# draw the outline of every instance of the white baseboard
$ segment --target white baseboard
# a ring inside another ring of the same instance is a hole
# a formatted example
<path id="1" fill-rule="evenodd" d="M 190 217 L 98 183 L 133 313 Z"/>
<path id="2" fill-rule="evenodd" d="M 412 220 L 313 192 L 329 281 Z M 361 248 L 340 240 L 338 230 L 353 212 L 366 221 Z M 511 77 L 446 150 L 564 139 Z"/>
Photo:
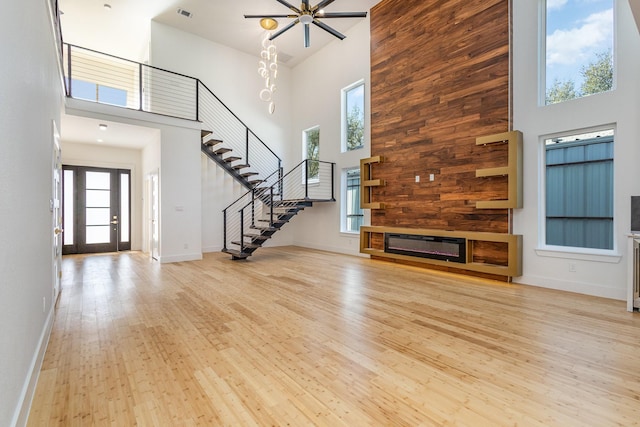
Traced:
<path id="1" fill-rule="evenodd" d="M 222 246 L 210 246 L 206 247 L 203 247 L 202 252 L 203 250 L 203 253 L 219 252 L 222 250 Z"/>
<path id="2" fill-rule="evenodd" d="M 515 283 L 551 289 L 582 294 L 599 297 L 618 300 L 626 300 L 625 288 L 612 288 L 589 283 L 575 282 L 560 280 L 548 277 L 543 277 L 528 275 L 514 278 L 513 282 Z"/>
<path id="3" fill-rule="evenodd" d="M 43 361 L 49 341 L 53 324 L 54 312 L 54 306 L 52 305 L 48 315 L 38 343 L 38 347 L 32 359 L 28 376 L 25 380 L 20 397 L 19 404 L 16 409 L 11 426 L 26 426 L 30 410 Z"/>
<path id="4" fill-rule="evenodd" d="M 192 253 L 190 254 L 181 254 L 177 255 L 159 256 L 159 263 L 168 263 L 188 261 L 193 261 L 202 260 L 202 253 Z"/>

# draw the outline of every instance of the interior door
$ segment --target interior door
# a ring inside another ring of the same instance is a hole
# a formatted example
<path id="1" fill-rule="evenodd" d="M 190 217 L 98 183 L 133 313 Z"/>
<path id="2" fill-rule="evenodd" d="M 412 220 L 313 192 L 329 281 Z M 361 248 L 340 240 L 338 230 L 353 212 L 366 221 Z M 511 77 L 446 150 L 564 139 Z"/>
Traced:
<path id="1" fill-rule="evenodd" d="M 151 211 L 150 232 L 150 238 L 151 255 L 153 259 L 158 260 L 159 258 L 159 173 L 152 173 L 150 176 L 150 192 L 151 196 L 150 207 Z"/>
<path id="2" fill-rule="evenodd" d="M 65 233 L 63 250 L 65 254 L 80 253 L 113 252 L 130 249 L 130 170 L 72 166 L 64 166 L 64 179 L 74 181 L 70 186 L 65 183 L 64 200 L 64 221 Z"/>
<path id="3" fill-rule="evenodd" d="M 59 138 L 59 134 L 55 122 L 53 122 L 53 141 L 52 164 L 52 188 L 51 209 L 52 215 L 53 237 L 52 259 L 53 263 L 53 304 L 55 304 L 61 289 L 62 263 L 62 249 L 63 245 L 62 234 L 63 230 L 62 225 L 62 173 L 61 152 Z"/>

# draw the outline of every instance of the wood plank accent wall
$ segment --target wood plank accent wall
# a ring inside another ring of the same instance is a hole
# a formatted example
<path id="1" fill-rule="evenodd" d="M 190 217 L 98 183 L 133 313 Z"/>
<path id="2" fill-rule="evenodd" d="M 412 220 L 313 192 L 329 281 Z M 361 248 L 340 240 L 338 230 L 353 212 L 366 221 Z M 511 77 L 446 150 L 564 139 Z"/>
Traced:
<path id="1" fill-rule="evenodd" d="M 373 166 L 373 175 L 386 181 L 386 187 L 374 188 L 372 198 L 385 204 L 385 210 L 372 210 L 372 225 L 464 231 L 480 231 L 505 233 L 509 231 L 508 211 L 504 209 L 476 209 L 476 201 L 506 198 L 507 180 L 503 177 L 475 177 L 476 169 L 503 166 L 507 161 L 506 145 L 475 146 L 476 137 L 509 131 L 509 0 L 384 0 L 371 10 L 371 156 L 384 156 L 385 163 Z M 434 174 L 434 182 L 429 182 L 429 174 Z M 415 175 L 420 175 L 420 183 L 415 182 Z"/>

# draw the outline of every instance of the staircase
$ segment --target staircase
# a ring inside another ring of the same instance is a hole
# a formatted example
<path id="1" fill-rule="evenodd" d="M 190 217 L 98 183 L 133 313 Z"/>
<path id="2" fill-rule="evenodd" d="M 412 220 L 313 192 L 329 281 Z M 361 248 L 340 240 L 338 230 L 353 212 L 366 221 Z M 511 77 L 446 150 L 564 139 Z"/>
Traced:
<path id="1" fill-rule="evenodd" d="M 250 165 L 245 162 L 237 162 L 243 160 L 242 157 L 232 154 L 233 149 L 225 146 L 222 140 L 211 137 L 213 131 L 201 130 L 201 151 L 221 167 L 248 190 L 252 189 L 265 180 L 258 178 L 259 172 L 252 170 Z"/>
<path id="2" fill-rule="evenodd" d="M 290 222 L 298 213 L 318 202 L 328 202 L 335 201 L 334 194 L 334 163 L 311 160 L 304 160 L 284 176 L 274 179 L 272 175 L 264 182 L 254 187 L 222 211 L 224 218 L 224 243 L 222 251 L 231 255 L 233 260 L 245 259 L 250 256 L 286 224 Z M 317 171 L 315 176 L 309 176 L 309 170 Z M 267 186 L 263 184 L 274 181 Z"/>
<path id="3" fill-rule="evenodd" d="M 134 110 L 194 121 L 202 123 L 201 142 L 201 151 L 247 189 L 246 193 L 224 210 L 224 233 L 223 252 L 231 254 L 233 259 L 245 259 L 259 248 L 298 213 L 316 202 L 334 201 L 334 164 L 312 160 L 303 161 L 283 176 L 282 160 L 250 129 L 199 79 L 116 57 L 99 52 L 65 43 L 63 49 L 64 79 L 67 96 L 102 103 L 100 98 L 85 98 L 81 91 L 73 91 L 77 82 L 82 82 L 109 86 L 126 94 L 126 101 L 116 105 Z M 130 70 L 131 78 L 123 78 L 120 69 Z"/>

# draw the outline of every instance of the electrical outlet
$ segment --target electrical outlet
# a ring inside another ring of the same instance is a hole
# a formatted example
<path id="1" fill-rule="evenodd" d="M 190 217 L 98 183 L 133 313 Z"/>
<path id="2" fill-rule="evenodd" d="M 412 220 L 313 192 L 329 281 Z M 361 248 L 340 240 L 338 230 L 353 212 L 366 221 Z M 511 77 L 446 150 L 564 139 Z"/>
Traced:
<path id="1" fill-rule="evenodd" d="M 429 180 L 432 182 L 433 182 L 435 178 L 434 174 L 430 174 L 429 176 Z"/>
<path id="2" fill-rule="evenodd" d="M 415 182 L 418 183 L 420 182 L 420 177 L 421 176 L 417 175 L 415 177 Z"/>
<path id="3" fill-rule="evenodd" d="M 569 263 L 569 271 L 572 272 L 576 272 L 576 264 L 574 263 Z"/>
<path id="4" fill-rule="evenodd" d="M 43 313 L 45 313 L 46 309 L 46 297 L 43 297 L 42 301 L 43 305 Z"/>

